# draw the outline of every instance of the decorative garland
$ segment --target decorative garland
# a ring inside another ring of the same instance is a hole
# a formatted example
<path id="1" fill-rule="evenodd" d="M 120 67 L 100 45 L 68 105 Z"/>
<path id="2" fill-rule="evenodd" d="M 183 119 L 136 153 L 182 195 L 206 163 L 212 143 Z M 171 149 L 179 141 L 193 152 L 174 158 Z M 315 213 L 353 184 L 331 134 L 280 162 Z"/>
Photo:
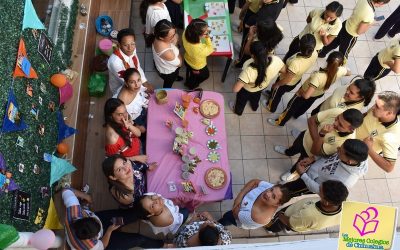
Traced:
<path id="1" fill-rule="evenodd" d="M 2 0 L 0 11 L 1 20 L 7 27 L 0 30 L 0 58 L 1 62 L 0 69 L 0 124 L 2 124 L 6 112 L 5 107 L 10 89 L 12 88 L 19 105 L 19 110 L 24 121 L 29 127 L 24 130 L 7 133 L 0 133 L 0 151 L 4 157 L 8 171 L 12 174 L 12 178 L 22 191 L 30 195 L 28 206 L 28 220 L 12 218 L 12 214 L 15 192 L 0 192 L 0 219 L 2 223 L 13 225 L 18 231 L 36 231 L 43 227 L 46 217 L 50 196 L 49 198 L 50 163 L 43 160 L 43 153 L 54 153 L 57 143 L 58 128 L 56 112 L 49 108 L 49 103 L 54 102 L 57 110 L 59 102 L 59 89 L 50 84 L 50 77 L 69 66 L 71 61 L 73 34 L 77 12 L 78 1 L 74 0 L 72 11 L 64 14 L 60 17 L 71 21 L 66 25 L 64 35 L 61 40 L 64 45 L 64 52 L 60 53 L 63 47 L 60 42 L 54 46 L 50 64 L 48 64 L 38 52 L 38 46 L 39 38 L 34 36 L 33 30 L 28 28 L 21 32 L 25 0 Z M 28 59 L 38 75 L 38 79 L 17 78 L 13 81 L 12 75 L 16 64 L 18 46 L 21 36 L 25 42 Z M 27 94 L 27 84 L 31 84 L 33 92 L 32 96 Z M 39 129 L 42 125 L 44 129 L 44 134 L 40 136 Z M 33 104 L 38 112 L 37 117 L 32 110 Z M 46 31 L 37 30 L 39 34 Z M 22 144 L 20 138 L 24 139 Z M 65 15 L 70 15 L 68 19 Z"/>

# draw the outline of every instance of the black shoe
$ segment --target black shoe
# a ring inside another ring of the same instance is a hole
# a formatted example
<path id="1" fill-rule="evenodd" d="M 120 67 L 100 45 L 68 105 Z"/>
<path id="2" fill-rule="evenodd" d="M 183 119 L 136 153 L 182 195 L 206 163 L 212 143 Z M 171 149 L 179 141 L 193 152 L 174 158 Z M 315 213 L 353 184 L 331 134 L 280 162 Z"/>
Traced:
<path id="1" fill-rule="evenodd" d="M 320 54 L 322 53 L 318 54 L 318 58 L 325 58 L 326 56 L 326 54 Z"/>
<path id="2" fill-rule="evenodd" d="M 182 81 L 185 79 L 183 77 L 178 75 L 176 78 L 176 81 Z"/>

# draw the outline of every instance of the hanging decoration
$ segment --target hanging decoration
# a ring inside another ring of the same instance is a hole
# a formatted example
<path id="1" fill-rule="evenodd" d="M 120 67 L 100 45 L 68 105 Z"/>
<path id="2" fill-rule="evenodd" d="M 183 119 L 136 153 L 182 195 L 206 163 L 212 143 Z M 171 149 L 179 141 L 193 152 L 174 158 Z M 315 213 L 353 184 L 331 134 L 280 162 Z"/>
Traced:
<path id="1" fill-rule="evenodd" d="M 9 191 L 13 191 L 18 189 L 19 188 L 12 178 L 12 173 L 8 171 L 7 170 L 6 163 L 4 158 L 2 154 L 0 152 L 0 194 L 2 194 L 2 192 L 8 193 Z"/>
<path id="2" fill-rule="evenodd" d="M 25 28 L 40 29 L 45 29 L 45 28 L 43 24 L 38 17 L 31 0 L 25 0 L 24 14 L 23 19 L 23 23 L 22 30 L 27 29 Z"/>
<path id="3" fill-rule="evenodd" d="M 58 73 L 53 75 L 52 75 L 50 79 L 50 81 L 54 86 L 58 88 L 62 88 L 67 82 L 67 77 L 65 75 Z"/>
<path id="4" fill-rule="evenodd" d="M 50 181 L 50 185 L 54 184 L 57 181 L 62 177 L 67 174 L 74 172 L 76 169 L 74 166 L 67 161 L 63 159 L 57 157 L 53 155 L 51 157 L 51 168 Z"/>
<path id="5" fill-rule="evenodd" d="M 21 114 L 19 110 L 19 107 L 12 89 L 10 89 L 8 97 L 8 100 L 5 114 L 2 127 L 2 132 L 10 132 L 22 130 L 26 129 L 28 127 L 26 123 L 22 120 Z"/>
<path id="6" fill-rule="evenodd" d="M 76 129 L 68 126 L 64 123 L 64 121 L 62 113 L 59 111 L 57 111 L 58 127 L 58 136 L 57 143 L 59 143 L 64 139 L 76 133 L 77 131 Z"/>
<path id="7" fill-rule="evenodd" d="M 59 103 L 60 105 L 65 103 L 66 102 L 70 99 L 72 98 L 73 94 L 73 88 L 71 84 L 70 84 L 68 80 L 65 85 L 63 87 L 59 88 L 59 95 L 60 95 L 59 99 Z"/>
<path id="8" fill-rule="evenodd" d="M 18 51 L 17 56 L 17 60 L 14 72 L 13 77 L 20 77 L 33 78 L 37 79 L 38 77 L 36 72 L 32 67 L 27 57 L 27 54 L 24 39 L 20 38 Z"/>

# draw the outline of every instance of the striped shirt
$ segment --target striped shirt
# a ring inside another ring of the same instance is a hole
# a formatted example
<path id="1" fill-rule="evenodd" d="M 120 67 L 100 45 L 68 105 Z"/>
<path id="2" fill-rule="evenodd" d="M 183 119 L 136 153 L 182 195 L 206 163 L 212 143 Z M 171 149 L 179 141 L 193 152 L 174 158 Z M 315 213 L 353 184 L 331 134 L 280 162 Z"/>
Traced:
<path id="1" fill-rule="evenodd" d="M 101 222 L 99 218 L 92 212 L 88 210 L 82 209 L 79 203 L 79 201 L 71 189 L 67 189 L 63 191 L 62 196 L 64 203 L 66 207 L 65 226 L 66 238 L 69 245 L 71 249 L 86 250 L 100 250 L 104 249 L 103 243 L 100 239 L 103 235 L 103 230 Z M 86 218 L 88 217 L 92 217 L 98 221 L 101 226 L 101 228 L 96 238 L 82 240 L 77 238 L 74 232 L 71 228 L 71 224 L 78 219 Z"/>

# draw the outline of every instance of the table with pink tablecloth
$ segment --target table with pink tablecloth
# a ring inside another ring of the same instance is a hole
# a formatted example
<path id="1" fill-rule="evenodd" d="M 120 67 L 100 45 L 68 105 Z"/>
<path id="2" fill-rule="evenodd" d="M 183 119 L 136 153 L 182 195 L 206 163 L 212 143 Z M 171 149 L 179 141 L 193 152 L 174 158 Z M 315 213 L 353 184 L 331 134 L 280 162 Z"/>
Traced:
<path id="1" fill-rule="evenodd" d="M 196 153 L 202 161 L 196 167 L 194 174 L 191 174 L 189 179 L 194 185 L 197 192 L 193 193 L 184 192 L 181 183 L 184 181 L 181 176 L 182 172 L 181 168 L 184 163 L 179 155 L 173 152 L 173 144 L 175 137 L 175 127 L 182 127 L 182 120 L 173 112 L 176 102 L 182 103 L 181 96 L 185 91 L 174 89 L 167 89 L 168 97 L 168 103 L 164 104 L 157 104 L 154 95 L 150 98 L 148 110 L 146 152 L 149 158 L 148 162 L 157 162 L 159 166 L 155 170 L 147 172 L 147 188 L 148 192 L 155 192 L 160 194 L 167 198 L 171 199 L 178 205 L 186 207 L 192 210 L 204 203 L 224 200 L 225 199 L 232 199 L 232 183 L 227 151 L 227 142 L 224 113 L 224 100 L 222 95 L 218 93 L 209 91 L 203 91 L 202 96 L 202 101 L 209 99 L 216 101 L 220 107 L 220 111 L 219 115 L 211 120 L 217 129 L 216 135 L 212 136 L 207 135 L 205 131 L 207 126 L 200 121 L 204 118 L 200 113 L 196 114 L 192 108 L 199 105 L 191 101 L 184 118 L 189 122 L 186 130 L 194 132 L 193 138 L 189 139 L 189 143 L 184 153 L 193 158 L 188 152 L 190 148 L 195 147 Z M 207 186 L 204 180 L 204 176 L 206 172 L 210 167 L 219 167 L 223 168 L 227 175 L 226 185 L 222 188 L 217 190 L 212 189 Z M 207 142 L 211 139 L 216 139 L 222 148 L 216 150 L 220 153 L 220 159 L 217 163 L 213 163 L 207 160 L 208 153 L 212 151 L 207 148 Z M 168 182 L 174 182 L 177 188 L 174 192 L 169 190 Z M 173 128 L 171 129 L 165 125 L 167 120 L 173 121 Z M 199 92 L 190 92 L 192 99 L 197 96 Z M 199 186 L 203 186 L 208 194 L 204 194 Z"/>

